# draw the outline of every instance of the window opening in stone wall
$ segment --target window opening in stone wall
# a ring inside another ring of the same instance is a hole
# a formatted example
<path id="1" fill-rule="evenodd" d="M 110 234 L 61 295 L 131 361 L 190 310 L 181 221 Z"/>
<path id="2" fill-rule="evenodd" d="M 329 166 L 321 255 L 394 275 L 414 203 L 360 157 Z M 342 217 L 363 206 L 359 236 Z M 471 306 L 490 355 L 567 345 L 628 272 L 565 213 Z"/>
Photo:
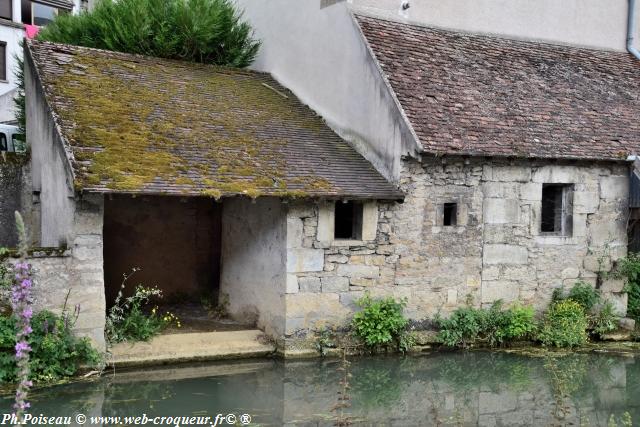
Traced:
<path id="1" fill-rule="evenodd" d="M 8 151 L 8 147 L 6 135 L 4 133 L 0 133 L 0 151 Z"/>
<path id="2" fill-rule="evenodd" d="M 337 201 L 335 207 L 335 219 L 334 238 L 339 239 L 360 240 L 362 237 L 363 211 L 363 204 L 358 202 L 350 201 L 345 202 Z"/>
<path id="3" fill-rule="evenodd" d="M 457 225 L 457 203 L 444 203 L 443 210 L 443 226 L 453 226 Z"/>
<path id="4" fill-rule="evenodd" d="M 541 233 L 564 236 L 569 236 L 572 234 L 573 216 L 573 186 L 565 184 L 543 184 L 542 191 L 541 216 Z"/>

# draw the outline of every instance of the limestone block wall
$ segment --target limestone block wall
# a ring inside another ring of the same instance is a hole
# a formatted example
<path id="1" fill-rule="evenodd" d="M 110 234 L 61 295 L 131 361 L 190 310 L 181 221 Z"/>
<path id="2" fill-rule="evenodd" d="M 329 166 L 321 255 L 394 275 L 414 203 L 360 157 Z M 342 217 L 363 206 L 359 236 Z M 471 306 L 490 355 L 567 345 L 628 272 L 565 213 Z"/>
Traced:
<path id="1" fill-rule="evenodd" d="M 286 298 L 286 335 L 304 333 L 309 330 L 317 330 L 327 326 L 342 325 L 356 308 L 355 300 L 363 295 L 365 289 L 387 293 L 400 289 L 393 286 L 396 264 L 399 258 L 392 243 L 390 220 L 393 214 L 389 204 L 367 203 L 364 207 L 364 216 L 374 217 L 364 221 L 363 241 L 332 241 L 334 219 L 331 213 L 331 203 L 312 204 L 300 202 L 290 204 L 287 214 L 287 275 Z"/>
<path id="2" fill-rule="evenodd" d="M 72 314 L 77 304 L 81 310 L 73 331 L 80 336 L 87 336 L 92 340 L 97 349 L 105 351 L 105 340 L 104 333 L 106 308 L 105 304 L 104 287 L 102 232 L 103 204 L 102 196 L 86 196 L 77 202 L 74 220 L 75 227 L 72 244 L 69 248 L 49 249 L 36 252 L 27 260 L 32 266 L 34 273 L 34 305 L 35 311 L 47 310 L 60 314 L 67 300 L 67 308 Z"/>
<path id="3" fill-rule="evenodd" d="M 626 295 L 622 293 L 622 281 L 604 280 L 602 273 L 610 270 L 613 261 L 626 255 L 626 225 L 628 210 L 628 167 L 623 163 L 563 163 L 460 159 L 428 159 L 423 162 L 405 161 L 400 185 L 406 193 L 405 203 L 378 203 L 374 237 L 360 241 L 326 241 L 326 229 L 332 220 L 323 204 L 291 204 L 287 214 L 287 255 L 286 336 L 303 335 L 309 330 L 344 325 L 356 308 L 354 303 L 367 289 L 374 296 L 391 295 L 408 300 L 407 315 L 417 321 L 431 318 L 439 312 L 446 313 L 467 302 L 477 306 L 488 306 L 500 298 L 506 303 L 520 301 L 542 310 L 547 306 L 554 288 L 570 287 L 579 279 L 601 288 L 606 297 L 613 301 L 621 315 L 626 314 Z M 551 236 L 540 233 L 542 186 L 546 184 L 571 184 L 573 188 L 573 233 L 569 236 Z M 456 226 L 443 226 L 443 203 L 458 203 Z"/>

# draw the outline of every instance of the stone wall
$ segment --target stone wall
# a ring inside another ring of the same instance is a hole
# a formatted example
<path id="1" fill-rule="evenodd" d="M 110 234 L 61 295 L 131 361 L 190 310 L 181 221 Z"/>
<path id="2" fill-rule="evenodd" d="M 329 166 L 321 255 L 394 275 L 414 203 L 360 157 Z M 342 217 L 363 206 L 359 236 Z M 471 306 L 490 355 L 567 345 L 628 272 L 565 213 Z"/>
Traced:
<path id="1" fill-rule="evenodd" d="M 547 306 L 555 288 L 572 286 L 578 279 L 598 286 L 615 304 L 620 314 L 626 314 L 626 294 L 621 293 L 622 281 L 602 280 L 599 274 L 609 270 L 614 260 L 626 255 L 626 232 L 628 185 L 628 167 L 622 163 L 596 164 L 501 161 L 427 159 L 422 162 L 406 161 L 400 183 L 407 196 L 404 204 L 377 204 L 378 221 L 374 239 L 357 242 L 325 241 L 318 237 L 323 235 L 323 205 L 292 204 L 288 210 L 287 228 L 288 266 L 286 305 L 286 336 L 303 335 L 309 330 L 345 324 L 356 307 L 353 302 L 367 290 L 374 296 L 390 295 L 408 298 L 407 315 L 418 321 L 431 318 L 439 312 L 447 313 L 466 302 L 487 307 L 499 298 L 508 303 L 520 301 L 542 310 Z M 567 237 L 540 234 L 542 183 L 573 184 L 573 234 Z M 458 202 L 457 226 L 442 226 L 442 204 Z"/>
<path id="2" fill-rule="evenodd" d="M 229 297 L 228 309 L 232 317 L 244 323 L 255 323 L 267 333 L 275 337 L 282 337 L 284 330 L 285 309 L 284 304 L 286 255 L 285 251 L 286 229 L 284 205 L 276 198 L 261 198 L 254 202 L 245 198 L 224 199 L 222 210 L 221 266 L 220 293 Z"/>
<path id="3" fill-rule="evenodd" d="M 102 196 L 86 197 L 78 202 L 74 222 L 76 226 L 72 244 L 69 248 L 49 249 L 36 252 L 28 259 L 34 270 L 34 294 L 35 298 L 34 307 L 36 311 L 49 310 L 55 313 L 61 313 L 66 300 L 67 308 L 72 314 L 77 304 L 80 308 L 80 313 L 74 328 L 77 335 L 89 337 L 98 350 L 105 350 L 104 328 L 105 324 L 105 308 L 102 240 L 102 221 L 103 209 Z"/>
<path id="4" fill-rule="evenodd" d="M 23 171 L 23 162 L 16 154 L 10 153 L 4 153 L 0 158 L 0 247 L 15 247 L 17 244 L 17 232 L 15 226 L 15 218 L 14 211 L 21 211 L 22 199 Z"/>

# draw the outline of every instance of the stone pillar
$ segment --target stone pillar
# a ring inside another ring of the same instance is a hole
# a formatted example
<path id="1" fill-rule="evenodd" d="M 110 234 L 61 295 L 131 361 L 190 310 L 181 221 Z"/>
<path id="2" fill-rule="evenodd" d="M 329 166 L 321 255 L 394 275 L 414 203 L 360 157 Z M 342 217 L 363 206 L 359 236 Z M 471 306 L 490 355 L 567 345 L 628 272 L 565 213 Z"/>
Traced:
<path id="1" fill-rule="evenodd" d="M 104 200 L 102 195 L 86 195 L 76 202 L 73 243 L 71 248 L 72 275 L 75 280 L 69 280 L 69 286 L 71 293 L 69 299 L 69 305 L 74 306 L 80 303 L 80 315 L 75 327 L 77 334 L 90 337 L 100 351 L 105 349 L 105 339 L 104 334 L 106 306 L 104 284 L 103 239 L 103 228 Z"/>

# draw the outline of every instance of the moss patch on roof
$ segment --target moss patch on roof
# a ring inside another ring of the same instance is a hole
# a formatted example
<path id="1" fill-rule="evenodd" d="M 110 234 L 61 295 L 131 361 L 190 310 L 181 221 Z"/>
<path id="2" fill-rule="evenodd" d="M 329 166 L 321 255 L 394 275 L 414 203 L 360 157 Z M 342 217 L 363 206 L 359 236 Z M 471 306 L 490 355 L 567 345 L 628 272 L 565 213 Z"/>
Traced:
<path id="1" fill-rule="evenodd" d="M 71 146 L 74 157 L 73 164 L 78 190 L 199 194 L 217 198 L 230 195 L 298 197 L 326 195 L 346 196 L 353 195 L 384 197 L 400 194 L 360 156 L 326 126 L 323 121 L 268 75 L 249 71 L 130 55 L 42 42 L 31 42 L 29 49 L 40 75 L 48 101 L 53 105 L 65 137 Z M 365 181 L 371 181 L 380 188 L 357 188 Z"/>

